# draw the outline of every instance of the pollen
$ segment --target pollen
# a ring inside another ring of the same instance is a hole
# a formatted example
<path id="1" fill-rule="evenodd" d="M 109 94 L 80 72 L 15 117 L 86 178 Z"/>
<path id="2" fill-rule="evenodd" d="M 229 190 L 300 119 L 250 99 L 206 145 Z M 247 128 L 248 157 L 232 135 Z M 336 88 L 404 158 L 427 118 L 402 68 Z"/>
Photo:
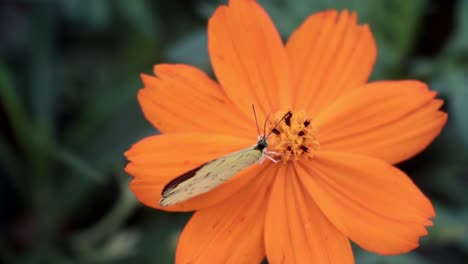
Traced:
<path id="1" fill-rule="evenodd" d="M 318 150 L 320 145 L 317 139 L 317 133 L 313 127 L 312 120 L 306 116 L 305 111 L 295 111 L 297 112 L 290 111 L 291 114 L 286 116 L 283 121 L 278 124 L 276 128 L 273 129 L 269 139 L 270 149 L 280 154 L 276 158 L 285 162 L 292 160 L 296 160 L 304 158 L 311 158 L 314 156 L 314 152 Z M 275 123 L 279 122 L 284 117 L 285 113 L 284 111 L 280 111 L 275 114 Z"/>

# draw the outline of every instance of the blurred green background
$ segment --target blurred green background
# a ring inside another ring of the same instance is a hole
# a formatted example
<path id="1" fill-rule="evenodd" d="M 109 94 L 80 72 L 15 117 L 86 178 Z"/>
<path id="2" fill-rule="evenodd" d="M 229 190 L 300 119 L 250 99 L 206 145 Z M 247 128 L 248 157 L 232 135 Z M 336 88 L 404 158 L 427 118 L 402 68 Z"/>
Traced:
<path id="1" fill-rule="evenodd" d="M 35 0 L 24 1 L 2 0 L 0 6 L 0 263 L 172 263 L 178 234 L 190 215 L 160 212 L 140 205 L 126 186 L 131 178 L 122 171 L 125 164 L 123 153 L 135 141 L 157 132 L 143 118 L 136 100 L 137 91 L 142 85 L 138 75 L 143 72 L 150 73 L 154 64 L 164 62 L 176 62 L 192 64 L 210 72 L 206 43 L 206 21 L 217 5 L 226 1 L 203 0 L 163 1 L 135 0 Z M 441 136 L 422 154 L 399 166 L 412 177 L 434 203 L 438 214 L 434 226 L 417 251 L 397 257 L 382 257 L 355 249 L 357 263 L 468 263 L 468 1 L 422 0 L 352 0 L 264 0 L 260 2 L 270 13 L 285 39 L 309 13 L 329 8 L 357 10 L 361 21 L 369 23 L 377 40 L 379 53 L 372 79 L 390 79 L 413 78 L 424 80 L 446 100 L 444 108 L 449 114 L 449 121 Z"/>

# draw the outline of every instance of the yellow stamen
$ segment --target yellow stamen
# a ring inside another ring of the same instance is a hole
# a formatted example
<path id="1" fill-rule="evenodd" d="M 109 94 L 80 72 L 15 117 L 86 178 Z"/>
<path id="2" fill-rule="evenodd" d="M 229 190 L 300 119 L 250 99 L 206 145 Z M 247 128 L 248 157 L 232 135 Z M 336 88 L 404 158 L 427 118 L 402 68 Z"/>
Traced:
<path id="1" fill-rule="evenodd" d="M 307 118 L 304 111 L 291 112 L 292 116 L 286 118 L 273 130 L 269 140 L 269 150 L 280 153 L 280 155 L 276 158 L 281 160 L 284 162 L 291 160 L 297 160 L 301 158 L 309 157 L 309 158 L 313 157 L 314 153 L 320 146 L 316 136 L 316 132 L 313 127 L 311 119 Z M 281 111 L 275 114 L 276 124 L 284 115 L 285 111 Z"/>

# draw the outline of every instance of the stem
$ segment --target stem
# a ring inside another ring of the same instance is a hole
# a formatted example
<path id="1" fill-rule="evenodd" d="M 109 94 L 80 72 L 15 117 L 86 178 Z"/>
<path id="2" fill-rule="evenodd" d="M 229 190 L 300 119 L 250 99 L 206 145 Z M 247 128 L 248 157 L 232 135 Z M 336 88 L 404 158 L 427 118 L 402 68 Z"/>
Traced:
<path id="1" fill-rule="evenodd" d="M 72 242 L 77 250 L 86 256 L 88 252 L 92 252 L 97 244 L 103 241 L 114 233 L 123 223 L 127 219 L 129 215 L 133 213 L 136 208 L 138 203 L 129 189 L 126 181 L 122 181 L 121 186 L 121 195 L 112 209 L 100 220 L 92 227 L 86 230 L 74 237 Z"/>

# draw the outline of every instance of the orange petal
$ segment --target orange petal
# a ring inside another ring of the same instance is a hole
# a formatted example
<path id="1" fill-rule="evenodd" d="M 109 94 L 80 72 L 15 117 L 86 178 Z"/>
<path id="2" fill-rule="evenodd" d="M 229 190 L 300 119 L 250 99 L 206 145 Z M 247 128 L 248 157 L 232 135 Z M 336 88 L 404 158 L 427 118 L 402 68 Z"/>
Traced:
<path id="1" fill-rule="evenodd" d="M 145 88 L 139 91 L 138 98 L 146 118 L 156 127 L 161 131 L 165 133 L 172 132 L 198 132 L 219 133 L 228 135 L 245 136 L 256 136 L 255 123 L 250 121 L 251 126 L 246 126 L 252 118 L 251 112 L 248 118 L 235 108 L 220 87 L 205 74 L 196 68 L 186 65 L 176 65 L 162 64 L 155 66 L 154 71 L 157 77 L 146 75 L 141 76 Z M 244 127 L 252 128 L 250 130 Z M 251 111 L 249 106 L 248 110 Z"/>
<path id="2" fill-rule="evenodd" d="M 208 30 L 208 47 L 213 68 L 219 81 L 232 101 L 246 114 L 250 115 L 251 104 L 254 103 L 260 113 L 265 114 L 277 110 L 281 107 L 286 107 L 290 106 L 289 96 L 290 94 L 287 56 L 278 32 L 268 15 L 254 0 L 230 0 L 228 6 L 220 6 L 209 21 Z"/>
<path id="3" fill-rule="evenodd" d="M 318 110 L 327 105 L 343 94 L 365 83 L 371 74 L 377 53 L 374 39 L 368 25 L 357 25 L 357 15 L 346 10 L 340 13 L 335 10 L 329 10 L 312 15 L 292 34 L 286 46 L 290 61 L 292 80 L 294 89 L 294 106 L 298 109 L 305 109 L 314 116 Z"/>
<path id="4" fill-rule="evenodd" d="M 263 228 L 266 204 L 272 180 L 276 169 L 275 166 L 268 166 L 268 169 L 235 195 L 226 200 L 222 203 L 215 206 L 197 211 L 192 217 L 184 229 L 179 239 L 176 256 L 176 263 L 260 263 L 265 256 L 263 242 Z"/>
<path id="5" fill-rule="evenodd" d="M 436 93 L 429 90 L 424 83 L 417 81 L 382 81 L 368 84 L 340 98 L 327 108 L 320 112 L 314 122 L 317 129 L 322 150 L 351 152 L 376 157 L 393 164 L 409 158 L 420 152 L 431 143 L 440 132 L 446 121 L 448 115 L 438 110 L 442 104 L 441 100 L 434 99 Z"/>
<path id="6" fill-rule="evenodd" d="M 435 214 L 431 203 L 421 192 L 408 176 L 401 171 L 383 161 L 374 158 L 346 153 L 318 151 L 313 161 L 300 163 L 300 173 L 309 174 L 308 176 L 300 178 L 305 188 L 329 220 L 344 234 L 363 248 L 367 250 L 381 254 L 398 254 L 407 252 L 416 248 L 419 244 L 419 238 L 427 234 L 425 227 L 433 224 L 430 220 Z"/>
<path id="7" fill-rule="evenodd" d="M 267 257 L 270 263 L 354 263 L 353 253 L 348 239 L 332 225 L 305 191 L 298 181 L 298 177 L 304 177 L 298 174 L 292 165 L 280 165 L 284 167 L 279 172 L 273 187 L 267 210 L 265 224 L 265 244 Z"/>
<path id="8" fill-rule="evenodd" d="M 254 178 L 265 166 L 253 165 L 211 191 L 178 204 L 172 206 L 160 207 L 161 192 L 165 185 L 178 176 L 209 161 L 250 146 L 253 142 L 240 138 L 219 135 L 196 133 L 185 133 L 183 134 L 166 134 L 149 137 L 142 140 L 134 145 L 124 154 L 130 162 L 125 168 L 126 172 L 136 177 L 130 182 L 130 187 L 140 201 L 147 206 L 169 211 L 189 211 L 211 206 L 227 198 L 235 193 Z"/>

